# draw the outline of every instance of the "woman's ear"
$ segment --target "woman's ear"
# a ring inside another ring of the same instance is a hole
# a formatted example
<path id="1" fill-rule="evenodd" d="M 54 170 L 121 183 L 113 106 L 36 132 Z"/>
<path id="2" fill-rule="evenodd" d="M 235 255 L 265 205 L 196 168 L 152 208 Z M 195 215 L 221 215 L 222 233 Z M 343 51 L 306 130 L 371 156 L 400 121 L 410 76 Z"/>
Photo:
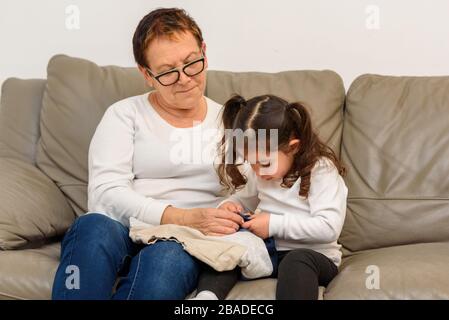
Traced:
<path id="1" fill-rule="evenodd" d="M 149 86 L 154 88 L 154 79 L 148 74 L 147 69 L 143 67 L 140 65 L 138 65 L 139 72 L 144 76 L 145 80 Z"/>
<path id="2" fill-rule="evenodd" d="M 290 140 L 288 145 L 289 151 L 289 152 L 293 152 L 293 154 L 295 154 L 299 151 L 300 147 L 300 140 L 298 139 L 294 139 Z"/>
<path id="3" fill-rule="evenodd" d="M 201 49 L 204 57 L 205 59 L 205 69 L 209 68 L 208 67 L 208 61 L 206 53 L 206 49 L 207 49 L 205 41 L 204 43 L 203 41 Z"/>
<path id="4" fill-rule="evenodd" d="M 207 47 L 205 42 L 203 42 L 201 48 L 201 49 L 203 53 L 204 57 L 206 57 L 206 51 Z"/>

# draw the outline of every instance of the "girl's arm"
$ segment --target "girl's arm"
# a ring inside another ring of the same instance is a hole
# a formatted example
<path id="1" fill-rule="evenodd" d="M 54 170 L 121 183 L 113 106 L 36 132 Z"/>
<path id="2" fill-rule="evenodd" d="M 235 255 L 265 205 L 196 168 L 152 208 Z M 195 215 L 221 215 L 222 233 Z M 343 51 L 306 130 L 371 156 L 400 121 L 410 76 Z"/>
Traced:
<path id="1" fill-rule="evenodd" d="M 312 172 L 311 183 L 308 200 L 310 207 L 310 216 L 299 215 L 294 213 L 286 213 L 283 215 L 270 214 L 269 231 L 270 236 L 275 236 L 282 239 L 291 240 L 295 240 L 304 243 L 330 243 L 335 241 L 339 238 L 344 222 L 346 211 L 347 196 L 348 190 L 342 178 L 335 167 L 319 162 Z"/>
<path id="2" fill-rule="evenodd" d="M 245 212 L 250 211 L 254 212 L 258 205 L 260 201 L 258 197 L 258 193 L 255 175 L 249 164 L 244 164 L 240 170 L 247 178 L 247 183 L 244 187 L 233 194 L 219 204 L 218 207 L 222 205 L 227 202 L 235 203 L 241 206 Z"/>

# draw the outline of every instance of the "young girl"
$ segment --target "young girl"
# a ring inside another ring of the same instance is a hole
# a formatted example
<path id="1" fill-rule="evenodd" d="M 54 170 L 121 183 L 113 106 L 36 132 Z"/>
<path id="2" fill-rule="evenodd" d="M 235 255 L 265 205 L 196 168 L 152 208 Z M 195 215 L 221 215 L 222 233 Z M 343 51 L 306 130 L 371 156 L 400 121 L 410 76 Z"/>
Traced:
<path id="1" fill-rule="evenodd" d="M 240 190 L 220 206 L 230 211 L 239 212 L 244 208 L 261 213 L 254 214 L 241 226 L 264 239 L 271 237 L 275 239 L 276 259 L 272 259 L 273 263 L 273 277 L 277 278 L 276 299 L 318 299 L 318 286 L 326 286 L 337 275 L 341 257 L 340 246 L 337 242 L 344 222 L 346 210 L 347 189 L 343 179 L 344 169 L 333 151 L 321 141 L 313 130 L 310 115 L 301 103 L 291 103 L 272 95 L 262 95 L 246 101 L 241 96 L 235 96 L 226 103 L 223 113 L 223 128 L 243 132 L 252 131 L 254 136 L 248 135 L 244 144 L 235 143 L 237 139 L 223 139 L 222 150 L 223 163 L 217 168 L 221 182 L 230 191 Z M 200 276 L 199 296 L 209 291 L 214 293 L 220 281 L 223 288 L 232 288 L 228 281 L 236 281 L 236 277 L 217 275 L 215 281 L 207 272 Z M 252 171 L 242 173 L 241 166 L 234 157 L 240 153 L 251 166 Z M 230 164 L 225 161 L 230 155 L 233 160 Z M 277 132 L 277 139 L 272 137 L 271 132 Z M 256 148 L 251 148 L 251 141 L 255 142 Z"/>

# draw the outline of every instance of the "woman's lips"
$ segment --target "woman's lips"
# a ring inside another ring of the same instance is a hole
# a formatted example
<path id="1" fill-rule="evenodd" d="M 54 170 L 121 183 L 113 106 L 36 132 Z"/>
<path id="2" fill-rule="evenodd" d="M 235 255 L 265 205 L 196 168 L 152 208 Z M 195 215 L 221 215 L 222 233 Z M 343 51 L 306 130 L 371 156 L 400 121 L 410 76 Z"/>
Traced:
<path id="1" fill-rule="evenodd" d="M 193 87 L 191 88 L 186 90 L 178 91 L 178 93 L 187 93 L 193 90 L 195 87 Z"/>

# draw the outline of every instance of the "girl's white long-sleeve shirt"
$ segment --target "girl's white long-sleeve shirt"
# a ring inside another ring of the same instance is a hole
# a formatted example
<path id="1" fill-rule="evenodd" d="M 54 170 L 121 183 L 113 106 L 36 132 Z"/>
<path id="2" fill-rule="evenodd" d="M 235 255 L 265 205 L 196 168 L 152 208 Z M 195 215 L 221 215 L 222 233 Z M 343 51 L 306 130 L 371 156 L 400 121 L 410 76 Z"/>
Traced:
<path id="1" fill-rule="evenodd" d="M 348 189 L 333 163 L 325 158 L 320 158 L 311 171 L 311 182 L 308 199 L 299 196 L 300 177 L 291 188 L 284 188 L 280 186 L 282 180 L 264 180 L 255 176 L 253 172 L 246 170 L 245 174 L 248 178 L 248 182 L 244 189 L 240 190 L 225 201 L 236 201 L 248 209 L 253 211 L 257 209 L 270 214 L 269 227 L 269 236 L 275 237 L 277 250 L 290 250 L 298 248 L 308 248 L 323 254 L 333 261 L 338 267 L 341 262 L 341 246 L 337 241 L 340 235 L 345 218 Z"/>
<path id="2" fill-rule="evenodd" d="M 203 121 L 191 128 L 175 128 L 162 119 L 148 101 L 148 93 L 142 95 L 128 98 L 115 103 L 107 109 L 92 138 L 89 150 L 89 166 L 88 207 L 89 213 L 95 212 L 104 214 L 128 226 L 131 217 L 153 225 L 159 225 L 163 212 L 168 205 L 181 208 L 214 207 L 224 199 L 221 186 L 214 167 L 217 151 L 217 145 L 222 134 L 216 129 L 220 127 L 221 120 L 219 116 L 222 106 L 207 98 L 207 114 Z"/>

